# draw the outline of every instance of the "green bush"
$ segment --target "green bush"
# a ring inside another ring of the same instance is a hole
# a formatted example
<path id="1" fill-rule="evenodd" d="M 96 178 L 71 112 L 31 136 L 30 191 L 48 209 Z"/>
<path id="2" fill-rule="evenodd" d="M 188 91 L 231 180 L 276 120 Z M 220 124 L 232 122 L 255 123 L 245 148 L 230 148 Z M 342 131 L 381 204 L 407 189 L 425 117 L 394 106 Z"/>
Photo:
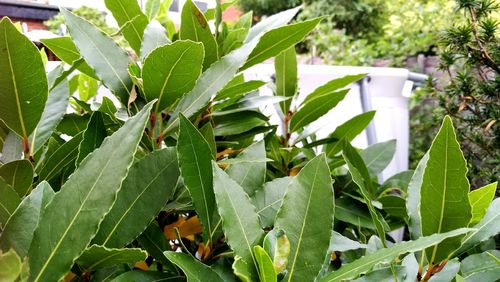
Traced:
<path id="1" fill-rule="evenodd" d="M 396 148 L 394 139 L 359 150 L 349 144 L 374 118 L 375 112 L 362 113 L 336 128 L 326 139 L 317 140 L 309 125 L 333 109 L 348 94 L 348 85 L 362 78 L 364 74 L 347 76 L 327 82 L 299 103 L 295 46 L 320 22 L 319 18 L 287 25 L 299 10 L 294 8 L 267 18 L 252 27 L 248 14 L 231 27 L 222 23 L 214 35 L 205 17 L 190 0 L 182 9 L 180 31 L 169 39 L 166 29 L 142 13 L 136 1 L 111 0 L 106 2 L 134 53 L 132 57 L 97 27 L 67 10 L 61 9 L 71 36 L 44 40 L 43 44 L 72 67 L 59 67 L 46 74 L 39 51 L 6 17 L 0 21 L 0 112 L 1 125 L 0 210 L 0 281 L 104 281 L 153 281 L 164 280 L 225 281 L 326 281 L 390 279 L 428 281 L 432 279 L 449 280 L 472 276 L 486 281 L 498 278 L 498 254 L 493 238 L 500 230 L 500 200 L 492 201 L 496 182 L 470 193 L 466 173 L 466 164 L 457 142 L 451 118 L 446 117 L 429 150 L 415 171 L 402 172 L 380 184 L 377 176 L 391 160 Z M 265 82 L 245 79 L 240 72 L 271 57 L 275 57 L 276 79 L 274 96 L 261 96 L 256 91 Z M 274 104 L 281 119 L 281 133 L 258 108 Z M 96 102 L 87 76 L 113 93 Z M 398 242 L 388 233 L 404 226 L 407 231 L 403 242 Z M 67 79 L 77 68 L 80 72 L 77 83 Z M 71 94 L 74 87 L 79 88 L 78 95 Z"/>

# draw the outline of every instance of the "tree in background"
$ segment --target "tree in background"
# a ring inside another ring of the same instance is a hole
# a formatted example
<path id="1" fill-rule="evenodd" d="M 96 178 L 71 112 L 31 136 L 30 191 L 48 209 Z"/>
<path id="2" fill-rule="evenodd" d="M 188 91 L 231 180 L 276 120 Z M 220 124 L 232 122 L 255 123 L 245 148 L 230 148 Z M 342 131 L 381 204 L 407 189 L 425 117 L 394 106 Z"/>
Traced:
<path id="1" fill-rule="evenodd" d="M 284 10 L 295 7 L 301 4 L 301 0 L 247 0 L 243 1 L 239 1 L 238 4 L 244 12 L 253 11 L 253 15 L 258 17 L 271 15 Z"/>
<path id="2" fill-rule="evenodd" d="M 72 10 L 73 13 L 87 20 L 107 34 L 111 34 L 116 32 L 116 28 L 111 27 L 107 25 L 105 19 L 105 15 L 97 9 L 90 7 L 85 6 L 81 6 Z M 61 26 L 64 22 L 64 18 L 60 13 L 43 23 L 48 27 L 48 30 L 59 35 Z"/>

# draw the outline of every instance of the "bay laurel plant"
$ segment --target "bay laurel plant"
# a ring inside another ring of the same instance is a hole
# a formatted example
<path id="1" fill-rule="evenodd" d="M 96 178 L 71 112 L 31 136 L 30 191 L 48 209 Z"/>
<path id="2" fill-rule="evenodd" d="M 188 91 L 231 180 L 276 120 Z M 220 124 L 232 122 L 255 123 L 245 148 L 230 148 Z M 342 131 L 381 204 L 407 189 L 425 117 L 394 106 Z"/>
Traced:
<path id="1" fill-rule="evenodd" d="M 494 281 L 500 277 L 495 239 L 500 230 L 500 201 L 493 198 L 497 183 L 469 192 L 465 162 L 456 139 L 451 119 L 445 116 L 441 129 L 416 170 L 399 173 L 380 184 L 377 177 L 394 156 L 395 141 L 387 141 L 359 150 L 349 143 L 369 124 L 375 112 L 362 113 L 339 126 L 326 139 L 317 139 L 310 125 L 335 107 L 347 94 L 347 86 L 362 78 L 363 74 L 343 77 L 321 85 L 302 102 L 298 102 L 297 65 L 294 48 L 322 19 L 291 23 L 299 8 L 273 15 L 252 26 L 252 13 L 244 15 L 233 25 L 220 20 L 225 4 L 203 13 L 189 0 L 183 6 L 179 31 L 172 29 L 161 2 L 149 0 L 143 13 L 135 0 L 105 0 L 105 4 L 112 13 L 129 45 L 126 51 L 91 23 L 61 8 L 70 36 L 42 40 L 43 44 L 65 63 L 46 73 L 42 54 L 7 17 L 0 20 L 0 281 L 122 281 L 360 281 L 389 280 L 406 281 Z M 241 71 L 275 56 L 276 77 L 273 96 L 261 96 L 256 90 L 266 82 L 245 79 Z M 280 132 L 259 109 L 273 104 L 281 120 Z M 403 242 L 390 231 L 404 229 Z M 97 95 L 97 89 L 106 89 L 112 94 Z"/>

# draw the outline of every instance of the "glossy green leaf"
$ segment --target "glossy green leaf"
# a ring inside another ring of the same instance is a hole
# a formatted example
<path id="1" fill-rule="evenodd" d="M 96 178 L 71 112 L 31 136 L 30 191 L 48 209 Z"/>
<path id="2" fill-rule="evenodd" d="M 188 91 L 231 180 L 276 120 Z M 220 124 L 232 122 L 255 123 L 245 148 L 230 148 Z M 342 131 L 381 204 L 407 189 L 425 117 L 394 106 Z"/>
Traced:
<path id="1" fill-rule="evenodd" d="M 154 220 L 146 229 L 137 239 L 142 248 L 146 250 L 153 257 L 164 265 L 168 265 L 171 263 L 164 254 L 165 251 L 171 250 L 169 242 L 165 237 L 163 232 Z"/>
<path id="2" fill-rule="evenodd" d="M 259 142 L 252 144 L 239 154 L 235 159 L 243 161 L 239 163 L 233 163 L 227 168 L 226 172 L 238 185 L 242 187 L 247 194 L 251 197 L 257 189 L 261 188 L 265 181 L 266 173 L 266 162 L 257 161 L 266 158 L 266 154 L 264 141 L 259 141 Z"/>
<path id="3" fill-rule="evenodd" d="M 39 179 L 48 181 L 55 177 L 64 168 L 68 166 L 74 167 L 75 160 L 78 156 L 78 152 L 79 146 L 83 138 L 83 134 L 79 133 L 70 140 L 62 145 L 52 154 L 48 158 L 38 172 Z"/>
<path id="4" fill-rule="evenodd" d="M 217 93 L 216 100 L 230 99 L 235 100 L 239 99 L 241 97 L 245 94 L 256 90 L 261 87 L 265 85 L 265 82 L 257 80 L 252 80 L 230 85 L 229 84 L 220 91 Z"/>
<path id="5" fill-rule="evenodd" d="M 63 118 L 67 110 L 69 97 L 70 95 L 67 81 L 65 80 L 56 87 L 49 93 L 47 101 L 40 120 L 36 128 L 29 137 L 30 143 L 30 150 L 32 155 L 38 151 L 47 141 Z"/>
<path id="6" fill-rule="evenodd" d="M 211 161 L 213 158 L 209 145 L 199 131 L 192 125 L 190 121 L 181 115 L 181 121 L 177 149 L 181 173 L 185 184 L 189 192 L 203 228 L 203 235 L 205 242 L 212 240 L 213 228 L 215 224 L 213 221 L 213 213 L 215 209 L 215 197 L 213 187 L 213 179 L 211 167 Z"/>
<path id="7" fill-rule="evenodd" d="M 203 69 L 205 70 L 219 58 L 218 50 L 218 46 L 214 36 L 206 19 L 202 12 L 198 8 L 191 0 L 187 0 L 182 9 L 181 16 L 180 39 L 185 40 L 190 40 L 203 43 L 205 54 L 203 62 Z"/>
<path id="8" fill-rule="evenodd" d="M 78 154 L 76 160 L 77 167 L 85 157 L 101 145 L 104 139 L 107 135 L 106 130 L 103 119 L 103 114 L 99 112 L 93 112 L 89 121 L 87 128 L 82 135 L 82 139 L 78 146 Z"/>
<path id="9" fill-rule="evenodd" d="M 476 224 L 481 221 L 495 195 L 497 187 L 497 182 L 495 182 L 482 187 L 472 191 L 468 194 L 470 203 L 472 208 L 472 217 L 470 225 Z"/>
<path id="10" fill-rule="evenodd" d="M 56 38 L 45 39 L 41 39 L 42 44 L 51 50 L 58 58 L 64 62 L 69 65 L 73 65 L 82 58 L 78 49 L 75 44 L 70 37 L 54 37 Z M 81 72 L 93 78 L 97 78 L 94 70 L 84 61 L 80 61 L 78 65 L 77 69 Z"/>
<path id="11" fill-rule="evenodd" d="M 167 32 L 163 26 L 158 22 L 158 21 L 154 20 L 149 23 L 144 31 L 144 33 L 141 48 L 141 59 L 144 60 L 149 53 L 158 47 L 172 42 L 167 38 Z M 150 2 L 152 1 L 148 1 L 148 3 Z M 153 0 L 158 1 L 160 0 Z"/>
<path id="12" fill-rule="evenodd" d="M 421 196 L 420 192 L 421 190 L 424 171 L 426 167 L 430 154 L 426 153 L 419 162 L 415 171 L 412 177 L 408 186 L 407 195 L 407 201 L 406 206 L 408 214 L 408 228 L 412 239 L 416 239 L 422 236 L 421 222 L 420 213 L 420 200 Z"/>
<path id="13" fill-rule="evenodd" d="M 27 194 L 28 191 L 31 186 L 33 179 L 33 167 L 29 160 L 17 160 L 12 162 L 7 163 L 0 167 L 0 177 L 8 184 L 22 197 Z"/>
<path id="14" fill-rule="evenodd" d="M 375 114 L 375 111 L 370 111 L 356 116 L 337 127 L 333 133 L 328 136 L 331 138 L 335 138 L 339 141 L 329 144 L 324 149 L 328 157 L 332 157 L 342 150 L 343 143 L 339 140 L 345 139 L 343 140 L 350 142 L 365 129 L 372 120 Z"/>
<path id="15" fill-rule="evenodd" d="M 375 226 L 373 222 L 366 206 L 357 201 L 347 197 L 343 197 L 336 199 L 335 217 L 340 220 L 351 224 L 365 228 L 376 230 Z"/>
<path id="16" fill-rule="evenodd" d="M 135 270 L 131 271 L 128 271 L 118 276 L 111 280 L 111 282 L 119 282 L 142 281 L 167 281 L 171 280 L 174 281 L 178 280 L 182 281 L 180 276 L 175 276 L 169 273 L 164 273 L 156 271 L 148 271 Z"/>
<path id="17" fill-rule="evenodd" d="M 18 31 L 9 18 L 5 17 L 0 21 L 0 68 L 1 72 L 0 77 L 0 119 L 12 130 L 22 137 L 27 138 L 33 131 L 41 118 L 42 114 L 48 94 L 48 84 L 42 60 L 37 48 L 30 40 Z"/>
<path id="18" fill-rule="evenodd" d="M 259 277 L 261 282 L 276 282 L 277 280 L 277 275 L 273 265 L 273 263 L 271 259 L 264 249 L 260 246 L 254 246 L 254 254 L 259 270 Z"/>
<path id="19" fill-rule="evenodd" d="M 91 77 L 84 74 L 80 74 L 78 77 L 78 92 L 80 99 L 86 102 L 87 101 L 91 98 L 97 95 L 98 87 L 99 87 L 98 82 L 97 80 Z"/>
<path id="20" fill-rule="evenodd" d="M 291 177 L 285 177 L 281 178 L 278 178 L 266 183 L 252 195 L 252 201 L 256 208 L 259 215 L 260 222 L 262 227 L 269 227 L 274 225 L 275 218 L 278 211 L 281 205 L 284 195 L 289 184 L 293 178 Z"/>
<path id="21" fill-rule="evenodd" d="M 154 99 L 158 99 L 154 111 L 158 113 L 168 107 L 172 107 L 176 101 L 186 93 L 192 89 L 201 72 L 204 53 L 202 44 L 189 41 L 177 41 L 171 44 L 162 46 L 157 48 L 150 53 L 145 60 L 142 72 L 142 76 L 144 83 L 145 98 L 149 101 Z"/>
<path id="22" fill-rule="evenodd" d="M 462 227 L 468 226 L 472 216 L 468 195 L 469 189 L 469 184 L 466 174 L 467 170 L 466 163 L 457 141 L 451 119 L 448 115 L 444 120 L 442 126 L 436 136 L 429 150 L 429 159 L 426 164 L 424 171 L 420 193 L 420 211 L 422 235 L 425 236 L 436 233 L 442 233 Z M 427 255 L 430 263 L 437 263 L 447 258 L 450 253 L 460 246 L 461 237 L 455 237 L 435 246 L 431 249 L 426 250 Z"/>
<path id="23" fill-rule="evenodd" d="M 66 25 L 68 26 L 72 38 L 84 59 L 95 71 L 96 75 L 101 79 L 104 85 L 118 97 L 123 104 L 127 104 L 132 86 L 132 82 L 128 73 L 128 66 L 131 61 L 127 54 L 109 37 L 97 28 L 87 21 L 77 16 L 62 7 L 61 12 L 64 16 Z"/>
<path id="24" fill-rule="evenodd" d="M 120 27 L 123 35 L 137 55 L 139 55 L 144 31 L 149 21 L 147 17 L 142 12 L 137 1 L 133 0 L 105 0 L 104 2 L 107 8 L 112 14 L 114 18 Z"/>
<path id="25" fill-rule="evenodd" d="M 462 260 L 460 267 L 461 274 L 462 274 L 464 279 L 471 282 L 475 281 L 479 282 L 484 281 L 498 281 L 500 278 L 500 267 L 494 258 L 499 259 L 500 259 L 500 251 L 496 250 L 492 250 L 490 251 L 471 255 Z"/>
<path id="26" fill-rule="evenodd" d="M 348 92 L 348 90 L 342 90 L 337 92 L 327 93 L 323 95 L 319 95 L 305 103 L 294 113 L 290 121 L 290 131 L 293 132 L 297 131 L 308 125 L 327 113 L 333 108 L 341 101 L 344 99 Z"/>
<path id="27" fill-rule="evenodd" d="M 408 187 L 411 179 L 415 171 L 411 170 L 406 170 L 408 171 L 404 171 L 397 173 L 386 180 L 384 182 L 378 189 L 378 193 L 384 193 L 398 189 L 399 191 L 406 192 L 408 191 Z"/>
<path id="28" fill-rule="evenodd" d="M 403 267 L 397 265 L 392 267 L 386 267 L 374 270 L 368 273 L 362 277 L 358 279 L 354 280 L 351 281 L 355 282 L 367 282 L 376 281 L 383 282 L 402 281 L 404 278 L 405 272 Z"/>
<path id="29" fill-rule="evenodd" d="M 1 178 L 0 179 L 0 226 L 5 226 L 8 220 L 14 212 L 18 206 L 20 204 L 21 200 L 19 196 L 14 189 Z"/>
<path id="30" fill-rule="evenodd" d="M 360 152 L 360 154 L 367 167 L 369 172 L 373 175 L 377 175 L 383 171 L 389 164 L 392 160 L 394 156 L 396 149 L 396 140 L 389 140 L 389 141 L 377 143 L 372 145 Z"/>
<path id="31" fill-rule="evenodd" d="M 405 282 L 415 282 L 416 279 L 418 274 L 419 268 L 419 264 L 417 261 L 414 253 L 410 253 L 404 257 L 401 263 L 402 266 L 405 267 L 405 271 L 406 275 L 404 280 L 402 281 Z"/>
<path id="32" fill-rule="evenodd" d="M 211 123 L 207 123 L 199 130 L 209 145 L 213 156 L 213 158 L 215 158 L 217 153 L 217 146 L 216 144 L 214 132 Z"/>
<path id="33" fill-rule="evenodd" d="M 233 50 L 241 46 L 244 42 L 246 38 L 248 31 L 248 29 L 242 28 L 237 28 L 239 29 L 234 29 L 228 32 L 228 33 L 223 42 L 219 52 L 221 55 L 225 55 L 229 53 Z"/>
<path id="34" fill-rule="evenodd" d="M 259 42 L 248 58 L 245 63 L 240 69 L 243 70 L 262 62 L 269 58 L 274 56 L 302 41 L 305 36 L 312 30 L 315 28 L 322 18 L 316 18 L 310 20 L 297 23 L 272 30 L 261 37 Z M 249 34 L 249 38 L 250 38 L 252 30 Z"/>
<path id="35" fill-rule="evenodd" d="M 404 219 L 406 219 L 407 215 L 406 206 L 405 207 L 406 202 L 405 199 L 399 196 L 393 195 L 388 195 L 378 198 L 378 200 L 382 205 L 384 211 L 390 216 L 399 218 Z"/>
<path id="36" fill-rule="evenodd" d="M 284 196 L 282 204 L 276 216 L 275 227 L 284 230 L 290 242 L 291 248 L 290 258 L 287 268 L 288 272 L 285 277 L 284 281 L 312 281 L 321 269 L 327 252 L 333 228 L 334 208 L 334 198 L 331 178 L 325 155 L 321 154 L 309 162 L 290 183 Z"/>
<path id="37" fill-rule="evenodd" d="M 9 131 L 7 135 L 4 140 L 1 157 L 0 158 L 0 162 L 5 163 L 11 162 L 17 160 L 19 160 L 23 158 L 23 146 L 21 138 L 13 131 Z"/>
<path id="38" fill-rule="evenodd" d="M 219 112 L 216 110 L 210 114 L 213 116 L 219 116 L 248 110 L 257 109 L 263 106 L 267 106 L 281 102 L 290 99 L 286 97 L 268 96 L 253 96 L 249 97 L 245 97 L 241 98 L 238 102 L 234 103 L 231 99 L 221 104 L 222 105 L 230 105 L 222 108 Z"/>
<path id="39" fill-rule="evenodd" d="M 370 271 L 374 266 L 382 261 L 395 259 L 399 255 L 411 252 L 415 252 L 437 244 L 448 238 L 460 236 L 470 231 L 470 229 L 464 228 L 438 234 L 434 234 L 430 236 L 422 237 L 414 241 L 410 241 L 398 243 L 389 248 L 383 248 L 369 255 L 363 257 L 343 266 L 338 270 L 330 273 L 321 279 L 320 280 L 321 282 L 330 281 L 340 281 L 352 279 L 357 277 L 361 274 Z"/>
<path id="40" fill-rule="evenodd" d="M 334 251 L 344 252 L 346 251 L 359 249 L 363 249 L 367 247 L 366 244 L 363 244 L 357 241 L 352 240 L 333 230 L 332 235 L 330 242 L 330 245 L 328 251 L 330 253 Z"/>
<path id="41" fill-rule="evenodd" d="M 123 249 L 109 248 L 102 246 L 96 245 L 92 245 L 84 251 L 76 261 L 76 262 L 82 269 L 89 270 L 100 268 L 107 267 L 120 264 L 133 263 L 140 261 L 145 260 L 147 256 L 147 253 L 139 248 L 125 248 Z"/>
<path id="42" fill-rule="evenodd" d="M 253 254 L 253 247 L 261 243 L 264 236 L 264 231 L 260 228 L 259 219 L 255 207 L 251 204 L 250 199 L 243 189 L 213 162 L 212 164 L 214 181 L 214 189 L 219 213 L 222 220 L 222 224 L 226 240 L 236 256 L 241 258 L 241 263 L 246 266 L 243 269 L 251 281 L 257 280 L 257 266 L 255 258 Z"/>
<path id="43" fill-rule="evenodd" d="M 118 193 L 113 206 L 102 222 L 98 232 L 92 241 L 96 244 L 116 248 L 125 246 L 142 233 L 171 197 L 176 186 L 179 176 L 179 170 L 175 148 L 167 148 L 151 153 L 132 166 Z"/>
<path id="44" fill-rule="evenodd" d="M 351 146 L 349 142 L 345 142 L 344 148 L 342 153 L 345 160 L 348 166 L 352 179 L 356 184 L 359 188 L 359 193 L 363 196 L 364 201 L 367 206 L 374 225 L 376 228 L 378 234 L 381 239 L 384 246 L 386 245 L 385 238 L 385 230 L 384 221 L 380 214 L 377 212 L 372 203 L 372 198 L 373 192 L 371 183 L 371 179 L 367 169 L 361 157 L 357 151 Z"/>
<path id="45" fill-rule="evenodd" d="M 214 119 L 215 124 L 214 131 L 215 136 L 223 136 L 240 134 L 248 131 L 252 129 L 257 127 L 266 125 L 268 117 L 259 112 L 255 111 L 243 111 L 241 112 L 233 113 L 221 116 L 215 116 Z"/>
<path id="46" fill-rule="evenodd" d="M 294 96 L 297 90 L 297 85 L 298 81 L 297 74 L 297 62 L 296 55 L 295 46 L 293 46 L 281 52 L 275 59 L 274 64 L 276 75 L 276 82 L 275 80 L 276 87 L 275 96 L 283 96 L 290 97 Z M 284 114 L 287 114 L 290 109 L 291 100 L 287 100 L 280 103 L 281 108 Z"/>
<path id="47" fill-rule="evenodd" d="M 0 281 L 11 282 L 17 281 L 17 277 L 18 278 L 22 271 L 22 263 L 21 259 L 15 251 L 11 250 L 2 254 L 0 251 Z"/>
<path id="48" fill-rule="evenodd" d="M 96 232 L 103 217 L 110 209 L 132 162 L 133 157 L 140 140 L 152 106 L 151 102 L 142 109 L 138 114 L 131 118 L 117 131 L 111 136 L 105 139 L 101 147 L 82 161 L 79 167 L 68 180 L 47 206 L 34 233 L 34 237 L 29 252 L 30 261 L 31 281 L 59 280 L 69 271 L 74 261 L 84 250 Z"/>
<path id="49" fill-rule="evenodd" d="M 182 269 L 186 276 L 188 282 L 194 282 L 198 281 L 200 282 L 207 281 L 220 282 L 224 281 L 216 272 L 209 267 L 192 257 L 186 254 L 174 252 L 165 252 L 165 254 L 170 261 Z"/>
<path id="50" fill-rule="evenodd" d="M 291 9 L 266 18 L 252 28 L 249 33 L 249 37 L 244 45 L 225 56 L 215 63 L 201 75 L 193 89 L 182 98 L 172 115 L 171 120 L 164 131 L 166 133 L 170 133 L 179 125 L 179 112 L 187 117 L 191 117 L 205 107 L 212 97 L 218 92 L 232 79 L 239 69 L 244 63 L 258 42 L 258 39 L 266 32 L 271 29 L 284 25 L 294 17 L 299 9 Z"/>
<path id="51" fill-rule="evenodd" d="M 7 251 L 11 248 L 15 250 L 21 257 L 25 257 L 28 253 L 28 249 L 33 238 L 33 233 L 38 224 L 42 209 L 53 199 L 54 192 L 47 182 L 43 181 L 26 197 L 22 201 L 9 219 L 0 236 L 0 246 L 3 251 Z"/>
<path id="52" fill-rule="evenodd" d="M 310 100 L 315 99 L 319 96 L 322 96 L 329 93 L 336 91 L 345 87 L 359 80 L 365 76 L 367 75 L 365 74 L 360 74 L 356 75 L 347 75 L 340 78 L 334 79 L 322 85 L 317 88 L 305 98 L 303 104 L 308 103 Z"/>
<path id="53" fill-rule="evenodd" d="M 90 119 L 90 115 L 83 115 L 83 116 L 73 113 L 69 114 L 66 114 L 60 122 L 56 128 L 57 132 L 66 134 L 70 136 L 74 136 L 84 131 L 86 128 Z"/>

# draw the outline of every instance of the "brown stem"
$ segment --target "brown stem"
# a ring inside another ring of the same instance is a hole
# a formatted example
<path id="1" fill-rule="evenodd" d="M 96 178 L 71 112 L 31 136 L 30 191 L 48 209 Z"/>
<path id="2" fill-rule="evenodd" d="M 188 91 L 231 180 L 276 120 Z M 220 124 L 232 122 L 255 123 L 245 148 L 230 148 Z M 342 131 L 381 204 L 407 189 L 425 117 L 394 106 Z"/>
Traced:
<path id="1" fill-rule="evenodd" d="M 478 36 L 477 31 L 477 16 L 475 11 L 471 8 L 469 8 L 469 12 L 471 15 L 471 29 L 475 40 L 484 58 L 488 61 L 487 65 L 498 73 L 500 73 L 500 68 L 499 68 L 491 57 L 489 53 L 484 46 Z"/>

